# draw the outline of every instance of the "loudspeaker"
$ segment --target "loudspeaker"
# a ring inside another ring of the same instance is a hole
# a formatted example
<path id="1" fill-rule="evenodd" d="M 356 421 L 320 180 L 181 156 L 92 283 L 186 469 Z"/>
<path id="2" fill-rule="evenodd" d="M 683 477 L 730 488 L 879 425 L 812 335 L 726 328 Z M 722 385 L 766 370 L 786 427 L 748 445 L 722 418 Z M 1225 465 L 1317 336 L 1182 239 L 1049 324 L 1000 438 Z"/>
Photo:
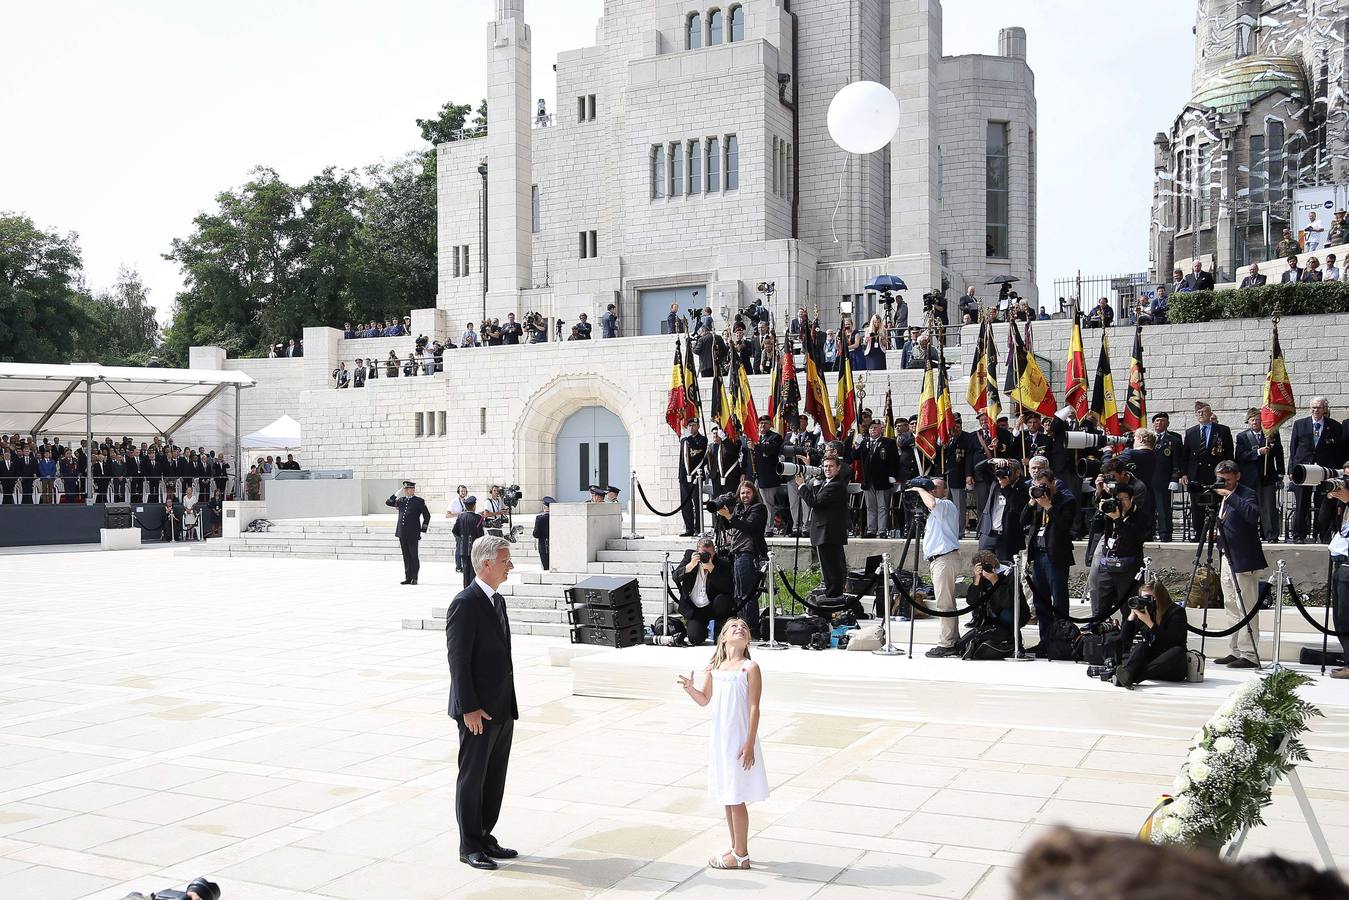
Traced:
<path id="1" fill-rule="evenodd" d="M 615 629 L 586 626 L 574 626 L 571 631 L 571 642 L 575 644 L 585 644 L 617 648 L 639 645 L 643 643 L 643 628 L 640 624 Z"/>
<path id="2" fill-rule="evenodd" d="M 590 577 L 578 582 L 566 592 L 569 603 L 610 609 L 640 603 L 640 594 L 637 578 L 629 576 L 615 576 L 602 575 Z"/>
<path id="3" fill-rule="evenodd" d="M 576 605 L 567 611 L 572 625 L 595 626 L 609 629 L 643 625 L 643 615 L 640 603 L 615 608 L 591 607 L 584 605 Z"/>
<path id="4" fill-rule="evenodd" d="M 104 514 L 104 529 L 120 529 L 133 527 L 134 522 L 131 506 L 114 506 L 110 505 L 105 507 Z"/>

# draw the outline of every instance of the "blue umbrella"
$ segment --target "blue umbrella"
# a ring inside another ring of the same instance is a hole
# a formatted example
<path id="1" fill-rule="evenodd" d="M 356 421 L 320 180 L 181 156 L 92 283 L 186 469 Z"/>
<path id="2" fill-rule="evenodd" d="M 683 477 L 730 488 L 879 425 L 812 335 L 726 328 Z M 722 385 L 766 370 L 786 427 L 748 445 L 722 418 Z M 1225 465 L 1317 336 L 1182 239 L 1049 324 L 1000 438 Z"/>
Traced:
<path id="1" fill-rule="evenodd" d="M 901 278 L 891 275 L 881 275 L 876 277 L 873 281 L 865 286 L 865 290 L 886 293 L 897 291 L 904 291 L 908 289 L 906 284 Z"/>

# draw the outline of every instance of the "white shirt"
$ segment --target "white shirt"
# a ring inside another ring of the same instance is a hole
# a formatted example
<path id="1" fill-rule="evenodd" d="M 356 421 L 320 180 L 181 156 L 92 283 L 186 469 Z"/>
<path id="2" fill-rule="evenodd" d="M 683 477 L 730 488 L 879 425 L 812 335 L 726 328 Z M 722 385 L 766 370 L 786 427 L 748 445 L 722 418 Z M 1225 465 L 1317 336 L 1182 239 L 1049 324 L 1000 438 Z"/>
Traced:
<path id="1" fill-rule="evenodd" d="M 1322 281 L 1342 281 L 1342 271 L 1340 267 L 1336 266 L 1328 266 L 1322 269 Z"/>
<path id="2" fill-rule="evenodd" d="M 451 500 L 449 506 L 449 511 L 452 516 L 465 512 L 465 507 L 462 499 L 456 494 Z"/>
<path id="3" fill-rule="evenodd" d="M 692 589 L 690 593 L 690 599 L 694 606 L 700 608 L 705 608 L 709 605 L 710 601 L 707 594 L 706 583 L 706 574 L 700 563 L 696 570 L 696 578 Z"/>
<path id="4" fill-rule="evenodd" d="M 485 504 L 486 510 L 493 513 L 500 513 L 502 510 L 502 500 L 495 498 L 489 497 L 486 499 Z"/>
<path id="5" fill-rule="evenodd" d="M 1347 510 L 1329 544 L 1329 552 L 1331 556 L 1349 557 L 1349 510 Z"/>
<path id="6" fill-rule="evenodd" d="M 1309 222 L 1305 228 L 1305 242 L 1307 250 L 1316 250 L 1319 246 L 1325 229 L 1323 224 L 1319 221 Z"/>
<path id="7" fill-rule="evenodd" d="M 1006 505 L 1006 496 L 1000 492 L 994 501 L 991 522 L 993 530 L 1000 533 L 1004 521 Z"/>

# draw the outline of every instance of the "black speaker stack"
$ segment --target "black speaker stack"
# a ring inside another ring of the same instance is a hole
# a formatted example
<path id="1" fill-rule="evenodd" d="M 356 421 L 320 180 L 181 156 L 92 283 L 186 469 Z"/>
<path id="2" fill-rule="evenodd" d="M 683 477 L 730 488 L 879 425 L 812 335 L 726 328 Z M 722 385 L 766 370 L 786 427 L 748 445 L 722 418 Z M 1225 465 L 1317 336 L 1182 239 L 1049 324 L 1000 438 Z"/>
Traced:
<path id="1" fill-rule="evenodd" d="M 643 644 L 644 626 L 639 587 L 636 578 L 628 576 L 592 576 L 563 591 L 570 606 L 568 611 L 572 643 L 619 648 Z"/>

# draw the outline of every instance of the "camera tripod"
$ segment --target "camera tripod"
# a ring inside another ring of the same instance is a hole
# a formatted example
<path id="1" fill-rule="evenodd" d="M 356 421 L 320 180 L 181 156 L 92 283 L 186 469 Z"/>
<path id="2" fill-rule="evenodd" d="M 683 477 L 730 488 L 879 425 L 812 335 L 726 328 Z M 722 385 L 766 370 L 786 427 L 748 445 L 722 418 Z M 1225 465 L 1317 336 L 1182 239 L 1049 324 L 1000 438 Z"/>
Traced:
<path id="1" fill-rule="evenodd" d="M 1187 603 L 1201 563 L 1213 570 L 1215 552 L 1219 557 L 1219 562 L 1230 568 L 1231 563 L 1226 554 L 1217 547 L 1215 529 L 1220 504 L 1215 502 L 1206 503 L 1202 527 L 1197 536 L 1195 556 L 1185 594 Z M 1231 577 L 1242 619 L 1249 614 L 1236 572 L 1231 572 Z M 1260 658 L 1258 641 L 1248 621 L 1244 626 L 1251 643 L 1256 659 L 1257 670 L 1263 670 L 1264 666 Z M 1205 656 L 1206 642 L 1208 635 L 1208 619 L 1209 605 L 1203 611 L 1200 654 Z"/>
<path id="2" fill-rule="evenodd" d="M 905 537 L 895 569 L 901 572 L 906 571 L 905 564 L 911 545 L 914 553 L 912 576 L 909 590 L 910 600 L 916 591 L 918 583 L 921 558 L 921 543 L 916 539 L 921 525 L 925 526 L 927 517 L 926 508 L 920 513 L 910 507 L 905 530 Z M 889 632 L 888 625 L 894 612 L 893 607 L 903 594 L 901 584 L 898 598 L 890 596 L 885 604 L 884 615 L 888 636 Z M 912 659 L 913 651 L 915 619 L 913 615 L 914 609 L 910 603 L 908 654 Z M 903 655 L 905 651 L 888 642 L 886 646 L 874 652 L 881 655 Z M 892 575 L 890 567 L 886 566 L 883 571 L 885 582 L 882 589 L 888 588 Z"/>

